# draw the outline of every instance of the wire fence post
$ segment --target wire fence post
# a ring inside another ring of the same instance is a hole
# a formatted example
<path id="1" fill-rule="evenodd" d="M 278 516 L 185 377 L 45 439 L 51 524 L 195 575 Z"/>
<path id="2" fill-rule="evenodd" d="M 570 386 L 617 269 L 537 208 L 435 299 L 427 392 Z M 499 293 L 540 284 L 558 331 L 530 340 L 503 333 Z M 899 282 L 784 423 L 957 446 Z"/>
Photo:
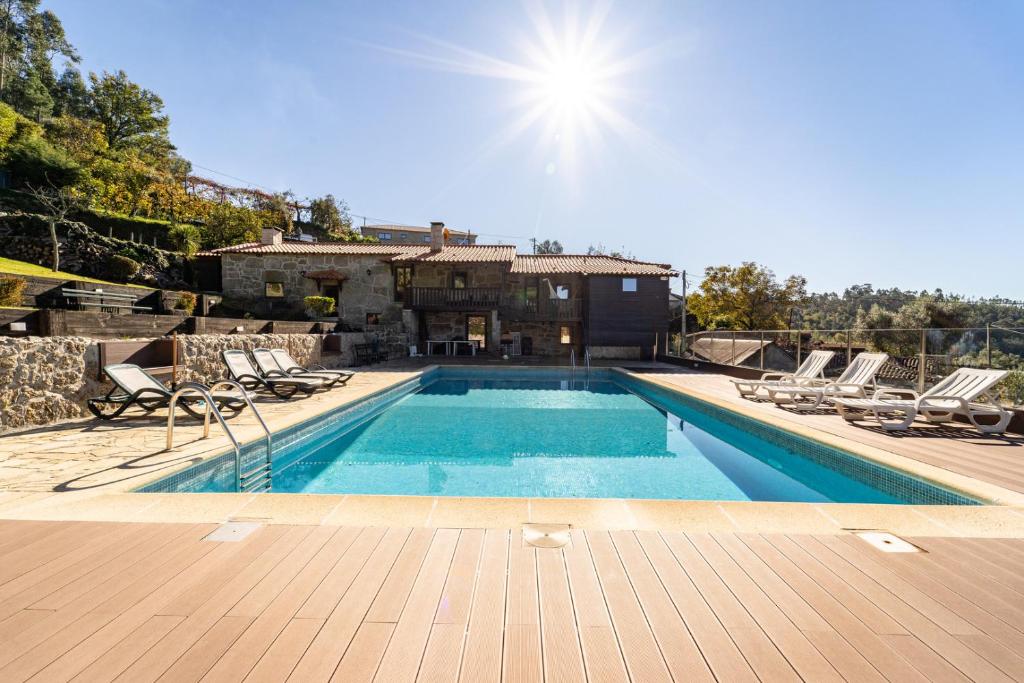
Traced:
<path id="1" fill-rule="evenodd" d="M 920 338 L 920 356 L 917 383 L 917 389 L 918 393 L 923 393 L 925 384 L 926 374 L 925 367 L 926 363 L 927 341 L 927 330 L 922 327 Z"/>
<path id="2" fill-rule="evenodd" d="M 991 333 L 991 324 L 986 322 L 986 367 L 991 369 L 992 365 Z"/>
<path id="3" fill-rule="evenodd" d="M 846 332 L 846 365 L 849 366 L 852 361 L 852 347 L 851 330 L 847 329 Z"/>
<path id="4" fill-rule="evenodd" d="M 732 333 L 732 348 L 730 361 L 729 365 L 737 365 L 736 360 L 736 333 L 735 329 Z"/>
<path id="5" fill-rule="evenodd" d="M 765 348 L 764 331 L 760 331 L 760 369 L 763 371 L 765 367 Z"/>

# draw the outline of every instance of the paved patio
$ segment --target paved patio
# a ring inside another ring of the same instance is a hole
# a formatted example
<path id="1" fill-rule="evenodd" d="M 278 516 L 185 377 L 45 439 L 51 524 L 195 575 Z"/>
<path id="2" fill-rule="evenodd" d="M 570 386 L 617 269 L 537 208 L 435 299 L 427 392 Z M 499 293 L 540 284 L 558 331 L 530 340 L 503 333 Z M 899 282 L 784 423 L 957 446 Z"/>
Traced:
<path id="1" fill-rule="evenodd" d="M 852 535 L 706 534 L 576 530 L 564 550 L 525 547 L 516 529 L 431 529 L 264 525 L 237 543 L 205 540 L 217 525 L 0 521 L 0 681 L 103 681 L 429 681 L 798 681 L 1007 681 L 1024 679 L 1023 540 L 912 538 L 926 553 L 885 554 Z"/>

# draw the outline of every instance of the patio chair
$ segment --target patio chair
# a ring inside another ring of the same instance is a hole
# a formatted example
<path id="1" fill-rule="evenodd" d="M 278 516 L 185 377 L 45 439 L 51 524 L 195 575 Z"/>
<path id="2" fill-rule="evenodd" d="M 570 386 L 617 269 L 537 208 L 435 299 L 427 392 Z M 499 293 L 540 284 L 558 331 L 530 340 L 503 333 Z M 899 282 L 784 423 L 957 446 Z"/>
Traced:
<path id="1" fill-rule="evenodd" d="M 301 366 L 295 361 L 285 349 L 273 349 L 269 351 L 279 367 L 286 373 L 293 376 L 309 376 L 336 377 L 338 382 L 344 384 L 356 374 L 352 371 L 337 369 L 329 369 L 321 365 Z"/>
<path id="2" fill-rule="evenodd" d="M 981 433 L 1003 433 L 1014 414 L 997 406 L 990 395 L 990 390 L 1008 375 L 1008 371 L 986 369 L 960 368 L 921 395 L 911 390 L 883 389 L 876 391 L 872 398 L 834 398 L 835 406 L 844 419 L 851 422 L 867 418 L 873 419 L 885 429 L 891 431 L 909 429 L 918 415 L 933 423 L 951 422 L 957 414 L 963 416 Z M 975 400 L 983 397 L 993 402 L 980 404 Z M 989 418 L 995 421 L 980 422 L 978 418 Z M 882 418 L 889 415 L 889 421 Z"/>
<path id="3" fill-rule="evenodd" d="M 340 381 L 347 381 L 348 377 L 336 374 L 309 372 L 300 372 L 290 373 L 283 368 L 271 350 L 264 348 L 253 349 L 252 356 L 263 378 L 287 378 L 291 377 L 322 380 L 326 389 L 332 387 Z"/>
<path id="4" fill-rule="evenodd" d="M 173 393 L 159 381 L 139 366 L 132 364 L 111 364 L 104 367 L 104 373 L 115 385 L 106 396 L 88 399 L 87 407 L 91 413 L 99 419 L 108 420 L 118 417 L 130 407 L 134 405 L 149 413 L 168 405 Z M 225 391 L 216 391 L 211 393 L 219 410 L 229 409 L 233 414 L 241 411 L 246 405 L 245 399 L 237 392 Z M 204 413 L 193 408 L 192 404 L 201 403 L 204 399 L 197 396 L 186 395 L 179 398 L 178 404 L 189 414 L 200 419 L 204 417 Z"/>
<path id="5" fill-rule="evenodd" d="M 834 356 L 835 351 L 815 350 L 810 352 L 794 373 L 767 372 L 763 374 L 760 380 L 749 380 L 733 379 L 732 382 L 742 397 L 749 398 L 757 398 L 757 392 L 770 386 L 775 386 L 785 384 L 796 384 L 809 383 L 813 380 L 824 379 L 824 369 Z"/>
<path id="6" fill-rule="evenodd" d="M 279 398 L 286 399 L 290 398 L 300 391 L 308 395 L 312 394 L 318 389 L 325 388 L 323 380 L 315 378 L 277 377 L 265 377 L 256 369 L 244 351 L 228 349 L 221 352 L 222 359 L 227 367 L 229 377 L 238 382 L 248 390 L 261 389 L 266 389 Z"/>
<path id="7" fill-rule="evenodd" d="M 766 390 L 771 400 L 780 406 L 800 410 L 815 410 L 828 400 L 838 397 L 867 398 L 867 390 L 876 388 L 875 377 L 889 357 L 886 353 L 865 353 L 859 353 L 835 381 L 812 380 L 808 382 L 768 386 Z"/>

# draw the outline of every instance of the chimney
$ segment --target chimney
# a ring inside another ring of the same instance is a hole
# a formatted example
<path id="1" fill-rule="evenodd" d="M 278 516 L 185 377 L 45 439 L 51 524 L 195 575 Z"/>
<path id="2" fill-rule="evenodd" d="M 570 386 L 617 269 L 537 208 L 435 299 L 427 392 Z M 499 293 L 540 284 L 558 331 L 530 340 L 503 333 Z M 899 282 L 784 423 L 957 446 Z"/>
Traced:
<path id="1" fill-rule="evenodd" d="M 281 245 L 283 240 L 282 233 L 279 229 L 265 227 L 262 229 L 261 244 L 266 245 Z"/>
<path id="2" fill-rule="evenodd" d="M 444 239 L 443 235 L 444 229 L 444 222 L 431 222 L 431 243 L 430 250 L 433 252 L 438 252 L 442 250 L 444 246 Z"/>

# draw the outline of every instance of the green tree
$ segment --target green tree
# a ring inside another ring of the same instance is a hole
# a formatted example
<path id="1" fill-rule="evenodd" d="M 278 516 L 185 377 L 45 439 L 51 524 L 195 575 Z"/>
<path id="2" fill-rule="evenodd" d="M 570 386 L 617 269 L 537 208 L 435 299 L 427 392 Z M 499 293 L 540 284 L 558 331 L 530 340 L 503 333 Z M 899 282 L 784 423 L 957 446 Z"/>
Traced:
<path id="1" fill-rule="evenodd" d="M 5 101 L 9 101 L 8 92 L 12 76 L 20 72 L 25 56 L 28 25 L 37 12 L 40 0 L 0 0 L 0 95 Z"/>
<path id="2" fill-rule="evenodd" d="M 88 88 L 79 70 L 72 67 L 67 67 L 56 82 L 53 94 L 54 100 L 54 114 L 58 116 L 72 116 L 82 118 L 88 116 L 89 98 Z"/>
<path id="3" fill-rule="evenodd" d="M 184 224 L 176 223 L 171 226 L 168 231 L 168 236 L 179 252 L 189 258 L 195 255 L 201 246 L 202 234 L 196 226 L 189 224 Z"/>
<path id="4" fill-rule="evenodd" d="M 546 240 L 536 243 L 535 249 L 535 253 L 540 254 L 562 254 L 564 250 L 559 241 L 555 240 Z"/>
<path id="5" fill-rule="evenodd" d="M 171 150 L 168 134 L 169 117 L 163 114 L 163 101 L 158 95 L 129 80 L 124 70 L 112 74 L 105 72 L 100 77 L 93 73 L 89 73 L 90 89 L 88 103 L 88 116 L 103 125 L 108 146 L 113 150 L 130 148 L 161 149 Z"/>
<path id="6" fill-rule="evenodd" d="M 745 262 L 738 267 L 722 266 L 706 268 L 703 280 L 697 291 L 688 297 L 688 307 L 702 325 L 709 328 L 728 328 L 749 330 L 762 329 L 777 329 L 787 326 L 791 312 L 806 299 L 806 279 L 800 276 L 790 276 L 780 283 L 772 270 L 753 262 Z"/>
<path id="7" fill-rule="evenodd" d="M 260 214 L 251 210 L 234 206 L 227 203 L 222 203 L 213 205 L 206 219 L 202 240 L 204 248 L 216 248 L 244 242 L 257 241 L 260 235 L 260 230 L 262 226 Z"/>
<path id="8" fill-rule="evenodd" d="M 270 218 L 270 226 L 279 228 L 289 235 L 294 232 L 293 209 L 293 200 L 294 194 L 290 191 L 286 191 L 281 193 L 276 193 L 265 200 L 260 208 L 269 214 Z"/>
<path id="9" fill-rule="evenodd" d="M 352 224 L 347 205 L 343 200 L 338 202 L 333 195 L 329 194 L 321 198 L 314 199 L 310 203 L 311 222 L 323 228 L 333 237 L 342 237 L 351 232 Z"/>

